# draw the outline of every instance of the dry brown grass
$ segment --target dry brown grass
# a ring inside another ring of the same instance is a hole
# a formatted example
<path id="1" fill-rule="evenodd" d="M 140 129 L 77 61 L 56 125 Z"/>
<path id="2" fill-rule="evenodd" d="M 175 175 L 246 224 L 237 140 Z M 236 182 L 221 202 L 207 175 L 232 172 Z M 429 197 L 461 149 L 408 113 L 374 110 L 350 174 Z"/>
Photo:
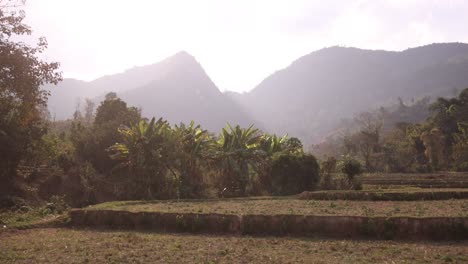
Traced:
<path id="1" fill-rule="evenodd" d="M 187 235 L 145 233 L 139 232 L 121 232 L 65 229 L 33 229 L 0 233 L 0 263 L 448 263 L 466 263 L 468 259 L 468 246 L 467 242 L 457 243 L 411 243 L 380 241 L 327 240 L 292 238 L 262 238 L 227 236 Z"/>
<path id="2" fill-rule="evenodd" d="M 232 199 L 230 200 L 173 201 L 133 202 L 113 202 L 101 204 L 86 208 L 91 210 L 100 209 L 120 210 L 131 211 L 177 213 L 186 213 L 209 214 L 213 213 L 222 214 L 247 215 L 252 214 L 275 215 L 283 214 L 300 215 L 321 215 L 330 216 L 334 215 L 347 216 L 399 216 L 432 217 L 438 216 L 449 217 L 468 217 L 468 200 L 464 199 L 458 200 L 432 201 L 346 201 L 342 200 L 332 201 L 301 200 L 295 199 Z"/>

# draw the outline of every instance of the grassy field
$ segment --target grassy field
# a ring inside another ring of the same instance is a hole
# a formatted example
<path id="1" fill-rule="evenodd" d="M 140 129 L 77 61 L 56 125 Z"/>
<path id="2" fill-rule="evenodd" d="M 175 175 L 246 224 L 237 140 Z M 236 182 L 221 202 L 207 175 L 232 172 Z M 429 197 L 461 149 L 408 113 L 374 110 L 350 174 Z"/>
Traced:
<path id="1" fill-rule="evenodd" d="M 3 229 L 7 228 L 24 229 L 34 227 L 47 226 L 52 224 L 54 225 L 63 223 L 66 219 L 68 217 L 67 214 L 55 214 L 53 213 L 49 214 L 45 214 L 37 210 L 33 210 L 26 212 L 10 212 L 6 211 L 4 212 L 0 212 L 0 233 Z"/>
<path id="2" fill-rule="evenodd" d="M 308 263 L 466 263 L 468 259 L 468 246 L 467 242 L 451 243 L 430 243 L 426 242 L 410 243 L 383 241 L 347 240 L 330 240 L 291 238 L 220 236 L 163 234 L 135 232 L 80 230 L 61 228 L 48 228 L 6 232 L 0 233 L 0 263 Z"/>
<path id="3" fill-rule="evenodd" d="M 370 216 L 407 216 L 426 217 L 437 216 L 468 217 L 468 200 L 464 199 L 458 200 L 432 201 L 348 201 L 341 200 L 332 201 L 300 200 L 292 199 L 241 199 L 219 200 L 181 201 L 125 202 L 116 202 L 104 203 L 86 208 L 90 210 L 106 209 L 131 211 L 179 213 L 197 213 L 208 214 L 212 213 L 242 215 L 255 214 L 273 215 L 278 214 L 309 215 Z"/>

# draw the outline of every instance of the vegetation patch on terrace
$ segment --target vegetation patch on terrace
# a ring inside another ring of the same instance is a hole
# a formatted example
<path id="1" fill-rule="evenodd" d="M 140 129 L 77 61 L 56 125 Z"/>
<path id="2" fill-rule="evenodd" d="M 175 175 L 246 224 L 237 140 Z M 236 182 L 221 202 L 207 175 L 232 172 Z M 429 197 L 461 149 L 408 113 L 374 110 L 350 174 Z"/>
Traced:
<path id="1" fill-rule="evenodd" d="M 380 189 L 357 191 L 326 191 L 304 192 L 299 195 L 299 199 L 318 200 L 359 200 L 382 201 L 406 201 L 429 200 L 437 200 L 460 199 L 468 199 L 468 189 L 437 189 L 429 188 L 431 189 L 411 188 L 401 188 L 397 189 Z"/>
<path id="2" fill-rule="evenodd" d="M 390 185 L 397 186 L 411 186 L 427 188 L 468 188 L 468 173 L 464 172 L 442 172 L 438 173 L 418 174 L 392 173 L 388 174 L 376 173 L 370 173 L 362 175 L 362 183 L 365 185 L 373 185 L 373 187 L 380 186 L 382 187 Z"/>
<path id="3" fill-rule="evenodd" d="M 249 215 L 310 215 L 333 216 L 381 216 L 385 217 L 396 216 L 431 217 L 468 217 L 468 199 L 436 201 L 351 201 L 338 200 L 336 201 L 312 200 L 303 200 L 290 198 L 288 199 L 236 199 L 214 200 L 195 200 L 189 201 L 185 200 L 177 201 L 172 200 L 168 201 L 137 201 L 115 202 L 103 203 L 85 208 L 85 210 L 113 210 L 137 212 L 183 213 L 210 214 Z"/>

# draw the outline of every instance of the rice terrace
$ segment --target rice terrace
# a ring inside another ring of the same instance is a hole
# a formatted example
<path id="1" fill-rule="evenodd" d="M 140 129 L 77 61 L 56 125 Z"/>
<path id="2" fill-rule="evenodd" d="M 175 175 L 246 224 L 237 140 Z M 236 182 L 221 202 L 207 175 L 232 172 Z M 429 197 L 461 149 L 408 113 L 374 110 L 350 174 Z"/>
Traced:
<path id="1" fill-rule="evenodd" d="M 311 1 L 178 1 L 112 1 L 0 0 L 0 263 L 460 263 L 468 263 L 468 43 L 468 33 L 461 25 L 468 25 L 468 4 L 463 1 Z"/>
<path id="2" fill-rule="evenodd" d="M 35 262 L 87 262 L 91 261 L 110 262 L 143 262 L 147 261 L 178 262 L 319 262 L 327 263 L 358 262 L 374 262 L 443 263 L 448 262 L 463 263 L 467 261 L 468 213 L 467 189 L 459 188 L 423 188 L 407 186 L 389 189 L 384 184 L 359 191 L 315 191 L 288 196 L 186 200 L 125 201 L 103 203 L 79 209 L 71 209 L 61 214 L 53 213 L 47 216 L 34 216 L 32 212 L 16 213 L 8 219 L 8 225 L 17 225 L 12 229 L 5 229 L 0 233 L 2 262 L 28 263 L 31 259 Z M 457 179 L 468 181 L 468 175 L 460 173 Z M 417 181 L 422 175 L 409 175 Z M 376 198 L 368 195 L 376 193 L 381 194 Z M 397 193 L 397 197 L 385 195 Z M 367 251 L 358 254 L 357 250 Z M 387 175 L 391 181 L 392 175 Z"/>

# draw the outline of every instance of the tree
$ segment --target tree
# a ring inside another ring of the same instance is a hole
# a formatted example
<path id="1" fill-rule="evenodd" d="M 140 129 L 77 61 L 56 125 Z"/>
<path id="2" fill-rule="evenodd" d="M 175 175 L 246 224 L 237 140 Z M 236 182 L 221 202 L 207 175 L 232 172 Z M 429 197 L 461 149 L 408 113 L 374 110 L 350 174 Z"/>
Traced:
<path id="1" fill-rule="evenodd" d="M 301 192 L 313 190 L 317 185 L 320 180 L 319 167 L 318 163 L 315 157 L 311 155 L 306 155 L 304 154 L 300 155 L 282 154 L 274 158 L 271 171 L 272 184 L 272 194 L 277 195 L 288 195 L 297 194 Z"/>
<path id="2" fill-rule="evenodd" d="M 92 99 L 87 98 L 85 100 L 85 112 L 84 119 L 85 117 L 85 122 L 90 124 L 93 122 L 94 114 L 95 103 L 91 100 Z"/>
<path id="3" fill-rule="evenodd" d="M 341 171 L 346 175 L 348 179 L 348 183 L 354 188 L 356 189 L 360 189 L 361 187 L 360 183 L 356 182 L 356 180 L 355 176 L 360 175 L 363 171 L 361 163 L 357 160 L 348 156 L 345 156 L 343 160 L 340 163 Z"/>
<path id="4" fill-rule="evenodd" d="M 175 167 L 178 177 L 176 177 L 178 197 L 183 198 L 190 198 L 201 197 L 203 190 L 203 174 L 207 165 L 206 158 L 213 149 L 213 144 L 214 142 L 206 130 L 201 129 L 200 125 L 195 126 L 193 121 L 187 126 L 184 124 L 176 125 L 173 130 L 174 137 L 174 141 L 176 145 L 174 151 L 176 151 Z"/>
<path id="5" fill-rule="evenodd" d="M 234 196 L 242 196 L 246 194 L 246 188 L 250 178 L 250 170 L 255 169 L 260 162 L 264 154 L 263 152 L 258 149 L 261 137 L 259 131 L 251 126 L 246 129 L 242 128 L 238 125 L 234 127 L 228 124 L 226 128 L 223 128 L 221 133 L 217 142 L 217 151 L 214 156 L 221 175 L 221 188 L 224 190 L 223 195 Z"/>
<path id="6" fill-rule="evenodd" d="M 271 173 L 273 162 L 276 157 L 280 155 L 299 155 L 303 154 L 302 142 L 296 138 L 290 138 L 286 135 L 282 137 L 275 135 L 265 134 L 261 136 L 258 146 L 258 150 L 262 152 L 262 157 L 256 167 L 257 169 L 258 180 L 260 185 L 259 188 L 264 190 L 270 193 L 272 192 L 272 182 Z"/>
<path id="7" fill-rule="evenodd" d="M 37 45 L 29 45 L 17 39 L 23 35 L 30 35 L 32 31 L 30 27 L 23 22 L 25 15 L 24 11 L 18 9 L 25 1 L 0 1 L 0 157 L 0 178 L 2 186 L 10 186 L 13 182 L 17 166 L 27 153 L 31 145 L 45 134 L 46 128 L 43 117 L 49 92 L 41 89 L 42 85 L 49 83 L 56 84 L 61 80 L 61 73 L 57 71 L 59 66 L 57 62 L 49 63 L 41 60 L 39 55 L 47 49 L 47 42 L 45 38 L 39 38 Z"/>
<path id="8" fill-rule="evenodd" d="M 454 169 L 460 171 L 468 171 L 468 122 L 461 122 L 458 124 L 460 133 L 458 133 L 454 136 L 455 140 L 453 147 L 452 156 L 454 165 Z"/>
<path id="9" fill-rule="evenodd" d="M 111 159 L 118 161 L 118 167 L 128 169 L 128 178 L 123 184 L 126 186 L 125 191 L 129 194 L 130 198 L 137 199 L 148 199 L 161 198 L 163 190 L 168 189 L 167 178 L 168 172 L 172 172 L 173 176 L 178 176 L 170 169 L 175 158 L 176 146 L 173 139 L 171 128 L 167 121 L 160 119 L 156 121 L 154 117 L 149 123 L 145 120 L 141 120 L 138 124 L 128 127 L 121 127 L 118 131 L 122 136 L 120 142 L 115 144 L 108 148 Z"/>
<path id="10" fill-rule="evenodd" d="M 464 124 L 468 123 L 468 88 L 465 88 L 456 98 L 439 98 L 430 106 L 431 114 L 427 121 L 428 129 L 420 135 L 426 149 L 425 154 L 433 166 L 437 169 L 442 169 L 448 167 L 449 163 L 453 161 L 455 167 L 460 170 L 460 166 L 463 162 L 459 159 L 464 157 L 464 138 L 466 133 Z M 451 156 L 452 160 L 446 159 Z"/>
<path id="11" fill-rule="evenodd" d="M 420 138 L 420 130 L 418 133 L 417 126 L 408 123 L 402 122 L 396 124 L 394 129 L 393 129 L 386 134 L 383 139 L 383 147 L 382 147 L 384 159 L 384 164 L 383 168 L 385 172 L 410 172 L 415 169 L 419 162 L 424 163 L 424 146 Z"/>
<path id="12" fill-rule="evenodd" d="M 321 166 L 322 184 L 322 188 L 326 190 L 331 189 L 333 184 L 332 181 L 332 174 L 336 169 L 337 161 L 335 157 L 327 157 L 327 159 L 326 160 L 322 162 Z"/>
<path id="13" fill-rule="evenodd" d="M 445 167 L 447 161 L 445 155 L 446 151 L 445 138 L 441 130 L 435 128 L 431 129 L 433 130 L 423 132 L 421 135 L 421 139 L 424 145 L 425 149 L 425 154 L 427 158 L 435 170 L 436 169 L 440 169 Z"/>
<path id="14" fill-rule="evenodd" d="M 372 159 L 374 154 L 380 152 L 380 147 L 379 143 L 381 130 L 383 126 L 383 120 L 379 115 L 367 112 L 365 112 L 360 114 L 356 120 L 360 126 L 359 147 L 360 152 L 363 157 L 365 162 L 365 166 L 367 170 L 372 171 L 376 169 Z"/>
<path id="15" fill-rule="evenodd" d="M 77 150 L 78 155 L 85 160 L 91 162 L 98 172 L 103 173 L 109 173 L 115 165 L 115 161 L 111 160 L 108 155 L 106 149 L 115 143 L 121 141 L 122 137 L 118 130 L 119 127 L 124 126 L 129 127 L 139 122 L 141 117 L 140 111 L 134 107 L 128 107 L 126 103 L 116 96 L 115 93 L 109 93 L 97 109 L 94 121 L 91 126 L 86 122 L 82 123 L 80 119 L 72 124 L 71 138 Z"/>

